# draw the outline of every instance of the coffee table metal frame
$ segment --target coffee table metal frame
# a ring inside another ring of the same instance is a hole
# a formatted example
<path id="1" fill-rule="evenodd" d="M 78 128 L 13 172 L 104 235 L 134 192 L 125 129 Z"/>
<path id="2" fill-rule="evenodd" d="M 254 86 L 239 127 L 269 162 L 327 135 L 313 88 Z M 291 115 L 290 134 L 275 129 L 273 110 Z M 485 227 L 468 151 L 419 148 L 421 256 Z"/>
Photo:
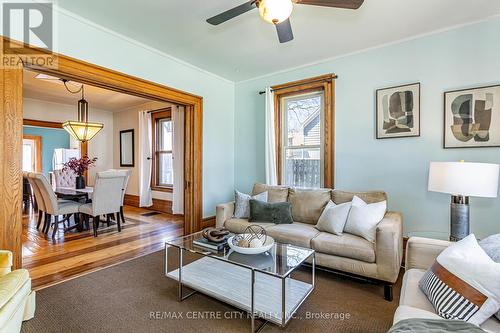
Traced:
<path id="1" fill-rule="evenodd" d="M 265 321 L 256 329 L 255 320 L 261 317 L 255 312 L 255 276 L 257 272 L 269 275 L 275 278 L 281 279 L 281 307 L 282 311 L 281 316 L 281 323 L 272 322 L 283 328 L 285 327 L 298 309 L 312 292 L 315 290 L 315 250 L 309 249 L 311 253 L 299 262 L 284 275 L 279 275 L 247 265 L 228 260 L 214 255 L 209 251 L 197 251 L 185 248 L 181 245 L 172 242 L 185 237 L 180 237 L 166 242 L 165 247 L 165 275 L 170 278 L 167 271 L 168 267 L 168 248 L 173 247 L 178 249 L 178 301 L 181 302 L 198 292 L 202 293 L 214 298 L 218 298 L 216 295 L 205 293 L 191 284 L 186 286 L 193 290 L 184 296 L 183 289 L 184 284 L 182 278 L 183 256 L 184 251 L 190 252 L 199 255 L 212 258 L 226 263 L 242 267 L 251 271 L 251 277 L 250 281 L 251 289 L 251 304 L 250 308 L 251 328 L 251 333 L 260 332 L 265 326 L 269 320 L 265 318 L 261 318 Z M 311 269 L 311 287 L 287 316 L 286 309 L 286 279 L 298 268 L 302 266 L 312 256 Z M 240 307 L 242 311 L 249 311 Z"/>

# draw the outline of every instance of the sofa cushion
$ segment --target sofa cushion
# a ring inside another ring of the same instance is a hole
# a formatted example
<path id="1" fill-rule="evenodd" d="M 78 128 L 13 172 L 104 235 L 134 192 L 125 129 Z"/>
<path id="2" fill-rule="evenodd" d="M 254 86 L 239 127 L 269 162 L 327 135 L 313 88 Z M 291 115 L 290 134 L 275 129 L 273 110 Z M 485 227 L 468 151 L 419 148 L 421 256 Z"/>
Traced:
<path id="1" fill-rule="evenodd" d="M 420 281 L 419 285 L 440 316 L 446 319 L 454 319 L 463 320 L 479 326 L 500 309 L 500 264 L 493 261 L 478 244 L 474 234 L 472 234 L 446 248 L 440 253 L 432 267 L 428 269 L 424 276 Z"/>
<path id="2" fill-rule="evenodd" d="M 289 224 L 294 223 L 291 214 L 291 206 L 289 202 L 280 202 L 272 203 L 264 202 L 257 200 L 251 199 L 249 203 L 250 203 L 250 213 L 249 222 L 259 221 L 263 222 L 267 222 L 279 224 Z"/>
<path id="3" fill-rule="evenodd" d="M 355 192 L 336 190 L 332 190 L 332 200 L 337 204 L 339 204 L 352 201 L 354 196 L 358 197 L 364 201 L 369 204 L 383 201 L 387 201 L 387 196 L 385 192 L 381 191 L 359 192 Z"/>
<path id="4" fill-rule="evenodd" d="M 387 202 L 385 201 L 369 204 L 366 203 L 358 197 L 356 195 L 352 201 L 351 208 L 345 225 L 344 232 L 362 237 L 371 242 L 375 242 L 377 226 L 384 217 L 387 209 Z"/>
<path id="5" fill-rule="evenodd" d="M 337 235 L 342 235 L 349 213 L 351 206 L 350 202 L 337 205 L 331 199 L 324 209 L 315 227 L 319 230 Z"/>
<path id="6" fill-rule="evenodd" d="M 316 224 L 323 210 L 330 200 L 331 194 L 331 190 L 325 189 L 317 189 L 313 190 L 297 189 L 293 188 L 289 190 L 289 195 L 288 200 L 292 206 L 292 216 L 294 221 L 311 224 Z"/>
<path id="7" fill-rule="evenodd" d="M 261 226 L 265 229 L 274 225 L 273 223 L 265 222 L 251 222 L 251 223 L 246 219 L 242 219 L 232 218 L 225 221 L 224 226 L 228 230 L 233 233 L 244 233 L 245 229 L 250 225 L 257 225 Z"/>
<path id="8" fill-rule="evenodd" d="M 0 278 L 0 309 L 14 296 L 29 279 L 29 272 L 25 269 L 18 269 L 7 274 L 1 277 Z"/>
<path id="9" fill-rule="evenodd" d="M 279 202 L 286 202 L 288 198 L 288 194 L 289 188 L 285 186 L 273 186 L 259 183 L 255 183 L 253 187 L 252 194 L 252 195 L 256 195 L 267 191 L 268 193 L 268 202 L 272 203 Z"/>
<path id="10" fill-rule="evenodd" d="M 310 248 L 311 240 L 320 233 L 315 227 L 309 224 L 295 222 L 292 224 L 288 224 L 276 225 L 266 228 L 267 234 L 272 237 L 277 241 L 283 243 L 290 244 L 298 246 Z"/>
<path id="11" fill-rule="evenodd" d="M 253 196 L 239 192 L 240 191 L 235 191 L 234 218 L 249 218 L 250 214 L 250 205 L 249 203 L 250 199 L 261 200 L 259 201 L 267 202 L 268 198 L 268 192 L 263 192 L 257 195 Z"/>
<path id="12" fill-rule="evenodd" d="M 415 269 L 410 269 L 404 274 L 403 278 L 401 291 L 400 300 L 399 304 L 412 307 L 417 308 L 435 313 L 434 309 L 432 305 L 428 300 L 426 296 L 419 287 L 419 282 L 425 274 L 425 270 Z"/>
<path id="13" fill-rule="evenodd" d="M 316 237 L 311 240 L 311 247 L 318 252 L 322 253 L 359 260 L 370 263 L 375 262 L 375 252 L 373 243 L 370 242 L 358 236 L 348 234 L 344 234 L 340 236 L 325 232 L 321 232 Z"/>

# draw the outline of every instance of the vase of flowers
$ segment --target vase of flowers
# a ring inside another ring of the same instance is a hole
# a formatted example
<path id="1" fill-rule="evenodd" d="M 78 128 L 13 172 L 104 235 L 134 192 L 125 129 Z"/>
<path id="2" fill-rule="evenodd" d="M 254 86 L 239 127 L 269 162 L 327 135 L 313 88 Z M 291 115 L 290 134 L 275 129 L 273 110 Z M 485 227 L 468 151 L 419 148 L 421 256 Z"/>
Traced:
<path id="1" fill-rule="evenodd" d="M 71 158 L 68 162 L 64 163 L 63 171 L 72 170 L 76 175 L 76 189 L 82 189 L 86 187 L 85 180 L 83 175 L 85 171 L 87 171 L 90 167 L 94 166 L 97 160 L 97 157 L 91 159 L 87 156 L 80 158 Z"/>

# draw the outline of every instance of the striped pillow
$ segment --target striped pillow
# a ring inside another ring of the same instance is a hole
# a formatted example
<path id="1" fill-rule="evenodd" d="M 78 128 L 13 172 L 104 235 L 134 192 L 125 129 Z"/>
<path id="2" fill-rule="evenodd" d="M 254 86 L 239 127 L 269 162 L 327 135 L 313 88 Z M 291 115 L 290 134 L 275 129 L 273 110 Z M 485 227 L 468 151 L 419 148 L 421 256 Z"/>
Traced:
<path id="1" fill-rule="evenodd" d="M 499 310 L 500 306 L 500 264 L 494 262 L 480 247 L 473 235 L 471 235 L 445 249 L 437 258 L 434 264 L 425 274 L 419 283 L 420 287 L 434 307 L 437 314 L 446 319 L 466 321 L 476 325 L 480 325 Z"/>

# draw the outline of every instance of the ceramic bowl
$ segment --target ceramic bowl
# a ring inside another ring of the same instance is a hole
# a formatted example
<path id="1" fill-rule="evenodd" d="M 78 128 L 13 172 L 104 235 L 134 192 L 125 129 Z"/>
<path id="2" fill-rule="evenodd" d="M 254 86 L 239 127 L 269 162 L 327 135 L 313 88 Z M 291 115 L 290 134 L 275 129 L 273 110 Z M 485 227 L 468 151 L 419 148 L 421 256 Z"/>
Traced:
<path id="1" fill-rule="evenodd" d="M 263 253 L 270 250 L 273 246 L 275 242 L 273 238 L 269 236 L 267 236 L 266 242 L 260 247 L 256 248 L 252 248 L 240 247 L 236 245 L 233 244 L 233 238 L 237 236 L 235 235 L 236 236 L 231 236 L 227 241 L 230 248 L 236 252 L 243 254 L 258 254 Z"/>

